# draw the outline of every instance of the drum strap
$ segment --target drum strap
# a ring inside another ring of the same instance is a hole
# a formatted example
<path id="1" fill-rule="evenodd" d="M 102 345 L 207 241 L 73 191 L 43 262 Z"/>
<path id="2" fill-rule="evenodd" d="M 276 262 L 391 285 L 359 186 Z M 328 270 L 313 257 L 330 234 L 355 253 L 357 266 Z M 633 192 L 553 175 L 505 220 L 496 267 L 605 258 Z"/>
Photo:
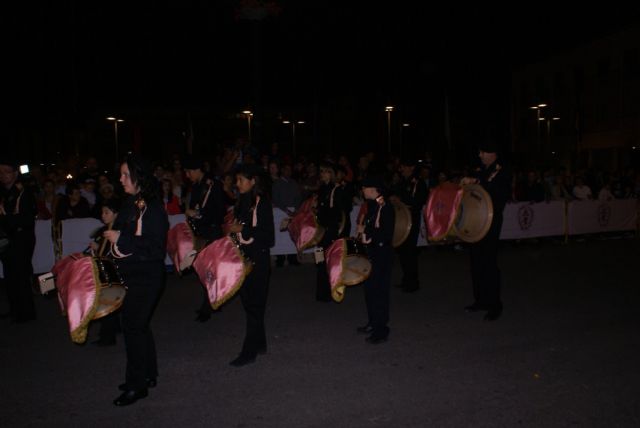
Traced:
<path id="1" fill-rule="evenodd" d="M 205 207 L 212 189 L 214 182 L 211 180 L 207 180 L 208 188 L 208 189 L 202 202 L 202 206 L 200 207 L 203 209 Z"/>
<path id="2" fill-rule="evenodd" d="M 252 222 L 252 227 L 256 227 L 257 225 L 257 211 L 258 205 L 260 202 L 260 198 L 258 195 L 256 198 L 256 203 L 253 209 Z M 245 240 L 242 236 L 242 232 L 238 232 L 238 240 L 243 244 L 248 245 L 254 242 L 254 238 L 250 238 L 249 240 Z"/>
<path id="3" fill-rule="evenodd" d="M 330 205 L 329 203 L 330 208 L 333 208 L 334 204 L 334 195 L 335 191 L 339 186 L 339 184 L 336 184 L 332 190 L 330 196 Z"/>
<path id="4" fill-rule="evenodd" d="M 24 190 L 22 190 L 18 196 L 14 210 L 14 214 L 19 214 L 19 212 L 20 200 L 24 192 Z"/>

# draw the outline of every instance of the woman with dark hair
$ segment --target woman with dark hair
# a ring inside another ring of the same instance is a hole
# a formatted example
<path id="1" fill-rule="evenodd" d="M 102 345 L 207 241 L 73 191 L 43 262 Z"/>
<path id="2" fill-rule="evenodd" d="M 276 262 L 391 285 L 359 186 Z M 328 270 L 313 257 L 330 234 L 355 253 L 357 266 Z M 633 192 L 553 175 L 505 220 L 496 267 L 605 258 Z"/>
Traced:
<path id="1" fill-rule="evenodd" d="M 150 326 L 150 321 L 165 284 L 165 270 L 164 263 L 168 222 L 167 215 L 158 196 L 157 182 L 147 164 L 135 155 L 130 154 L 120 166 L 120 181 L 128 197 L 123 204 L 112 230 L 104 231 L 104 236 L 111 244 L 111 250 L 127 289 L 122 308 L 122 325 L 126 348 L 127 362 L 125 382 L 118 387 L 124 392 L 113 401 L 116 406 L 123 406 L 132 404 L 148 395 L 148 387 L 155 387 L 158 373 L 155 346 Z"/>
<path id="2" fill-rule="evenodd" d="M 172 189 L 173 185 L 172 181 L 164 177 L 161 181 L 163 204 L 166 211 L 168 215 L 176 215 L 182 213 L 182 209 L 180 205 L 180 201 L 173 193 Z"/>
<path id="3" fill-rule="evenodd" d="M 274 244 L 275 237 L 274 233 L 273 214 L 269 191 L 269 185 L 263 171 L 258 166 L 252 165 L 242 165 L 236 173 L 236 184 L 239 194 L 234 210 L 235 220 L 229 231 L 235 233 L 240 244 L 240 248 L 244 255 L 253 262 L 253 270 L 248 274 L 240 291 L 241 300 L 246 314 L 246 333 L 242 349 L 238 357 L 229 363 L 233 366 L 240 367 L 254 362 L 258 353 L 266 353 L 267 347 L 264 320 L 270 273 L 270 249 Z"/>

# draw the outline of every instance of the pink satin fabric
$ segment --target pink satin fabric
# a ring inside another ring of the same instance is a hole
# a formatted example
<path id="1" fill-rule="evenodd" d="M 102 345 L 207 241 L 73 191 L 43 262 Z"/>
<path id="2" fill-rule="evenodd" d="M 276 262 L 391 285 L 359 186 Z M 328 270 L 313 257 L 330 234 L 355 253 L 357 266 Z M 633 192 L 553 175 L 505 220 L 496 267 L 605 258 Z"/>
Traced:
<path id="1" fill-rule="evenodd" d="M 302 204 L 300 208 L 292 218 L 288 228 L 289 233 L 296 247 L 299 252 L 303 251 L 316 245 L 316 235 L 318 232 L 319 227 L 313 211 L 314 198 L 310 198 Z"/>
<path id="2" fill-rule="evenodd" d="M 252 266 L 250 263 L 246 263 L 239 250 L 228 235 L 215 241 L 204 248 L 198 255 L 193 263 L 193 267 L 207 291 L 211 305 L 215 310 L 232 297 L 241 286 L 246 276 L 251 270 Z"/>
<path id="3" fill-rule="evenodd" d="M 79 254 L 75 254 L 64 258 L 54 265 L 52 272 L 56 277 L 56 285 L 62 309 L 66 312 L 72 341 L 76 343 L 84 343 L 86 339 L 88 326 L 95 314 L 98 304 L 100 289 L 97 269 L 95 268 L 92 257 Z"/>
<path id="4" fill-rule="evenodd" d="M 331 289 L 331 294 L 335 301 L 342 301 L 344 297 L 344 292 L 345 286 L 343 282 L 344 263 L 347 255 L 347 245 L 344 237 L 333 242 L 325 251 L 325 257 L 327 272 L 329 277 L 329 281 Z"/>
<path id="5" fill-rule="evenodd" d="M 167 252 L 174 264 L 175 268 L 179 270 L 182 261 L 190 252 L 194 250 L 194 237 L 193 232 L 187 223 L 179 223 L 169 230 L 167 237 Z"/>
<path id="6" fill-rule="evenodd" d="M 435 241 L 440 240 L 445 238 L 451 229 L 457 215 L 458 210 L 463 194 L 462 186 L 452 183 L 445 183 L 438 186 L 431 191 L 427 205 L 423 214 L 428 233 L 428 238 Z"/>

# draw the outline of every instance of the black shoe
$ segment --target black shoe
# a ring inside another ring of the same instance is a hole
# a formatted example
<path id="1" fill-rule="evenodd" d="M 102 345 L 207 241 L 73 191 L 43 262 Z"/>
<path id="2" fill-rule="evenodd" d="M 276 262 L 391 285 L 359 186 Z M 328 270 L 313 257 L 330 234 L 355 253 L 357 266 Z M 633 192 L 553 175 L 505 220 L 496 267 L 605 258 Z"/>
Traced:
<path id="1" fill-rule="evenodd" d="M 124 392 L 118 397 L 112 403 L 117 406 L 125 406 L 130 405 L 134 403 L 138 400 L 144 398 L 148 396 L 148 391 L 146 388 L 141 390 L 129 390 Z"/>
<path id="2" fill-rule="evenodd" d="M 291 260 L 290 262 L 289 260 L 289 265 L 292 266 L 299 266 L 302 264 L 299 261 L 295 260 Z"/>
<path id="3" fill-rule="evenodd" d="M 157 385 L 157 379 L 155 378 L 150 378 L 146 379 L 146 384 L 147 388 L 155 388 Z M 118 389 L 122 391 L 127 391 L 129 386 L 125 383 L 118 385 Z"/>
<path id="4" fill-rule="evenodd" d="M 388 336 L 377 336 L 373 334 L 372 335 L 366 338 L 365 341 L 370 344 L 375 345 L 383 343 L 387 341 L 388 340 Z"/>
<path id="5" fill-rule="evenodd" d="M 485 321 L 494 321 L 500 318 L 502 313 L 502 306 L 498 306 L 493 308 L 488 311 L 484 318 Z"/>
<path id="6" fill-rule="evenodd" d="M 94 345 L 101 347 L 113 346 L 116 345 L 116 340 L 115 338 L 111 339 L 103 339 L 101 338 L 90 343 Z"/>
<path id="7" fill-rule="evenodd" d="M 240 354 L 240 355 L 229 363 L 232 366 L 237 367 L 241 367 L 255 362 L 256 358 L 256 355 L 242 354 Z"/>
<path id="8" fill-rule="evenodd" d="M 368 334 L 372 333 L 373 329 L 373 328 L 371 325 L 367 324 L 366 325 L 358 327 L 356 328 L 357 333 L 364 334 Z"/>

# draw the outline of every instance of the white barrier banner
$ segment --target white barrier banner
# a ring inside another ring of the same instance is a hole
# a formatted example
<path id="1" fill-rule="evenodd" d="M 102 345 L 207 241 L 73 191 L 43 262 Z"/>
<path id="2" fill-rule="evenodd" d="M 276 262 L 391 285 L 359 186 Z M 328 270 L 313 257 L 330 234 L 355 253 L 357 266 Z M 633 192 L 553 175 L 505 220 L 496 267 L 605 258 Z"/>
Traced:
<path id="1" fill-rule="evenodd" d="M 504 220 L 500 236 L 500 239 L 520 239 L 550 236 L 560 236 L 564 235 L 564 217 L 565 201 L 551 201 L 550 202 L 532 203 L 527 202 L 517 203 L 510 203 L 506 205 L 503 215 Z"/>
<path id="2" fill-rule="evenodd" d="M 599 201 L 592 200 L 582 201 L 573 201 L 568 204 L 568 232 L 570 235 L 617 231 L 636 230 L 637 226 L 637 200 L 633 199 L 623 199 L 625 200 Z"/>
<path id="3" fill-rule="evenodd" d="M 52 224 L 51 220 L 37 220 L 35 223 L 35 229 L 36 241 L 32 261 L 33 269 L 35 274 L 45 273 L 50 271 L 55 262 L 55 258 L 54 245 L 52 237 Z"/>
<path id="4" fill-rule="evenodd" d="M 82 252 L 87 249 L 92 240 L 90 235 L 104 225 L 100 220 L 93 218 L 75 218 L 73 219 L 62 220 L 62 230 L 62 257 L 72 253 Z"/>
<path id="5" fill-rule="evenodd" d="M 183 214 L 178 214 L 176 215 L 170 215 L 168 216 L 169 226 L 170 229 L 175 226 L 175 225 L 186 221 L 186 216 Z M 171 259 L 167 254 L 165 257 L 165 265 L 173 265 L 173 261 Z"/>

